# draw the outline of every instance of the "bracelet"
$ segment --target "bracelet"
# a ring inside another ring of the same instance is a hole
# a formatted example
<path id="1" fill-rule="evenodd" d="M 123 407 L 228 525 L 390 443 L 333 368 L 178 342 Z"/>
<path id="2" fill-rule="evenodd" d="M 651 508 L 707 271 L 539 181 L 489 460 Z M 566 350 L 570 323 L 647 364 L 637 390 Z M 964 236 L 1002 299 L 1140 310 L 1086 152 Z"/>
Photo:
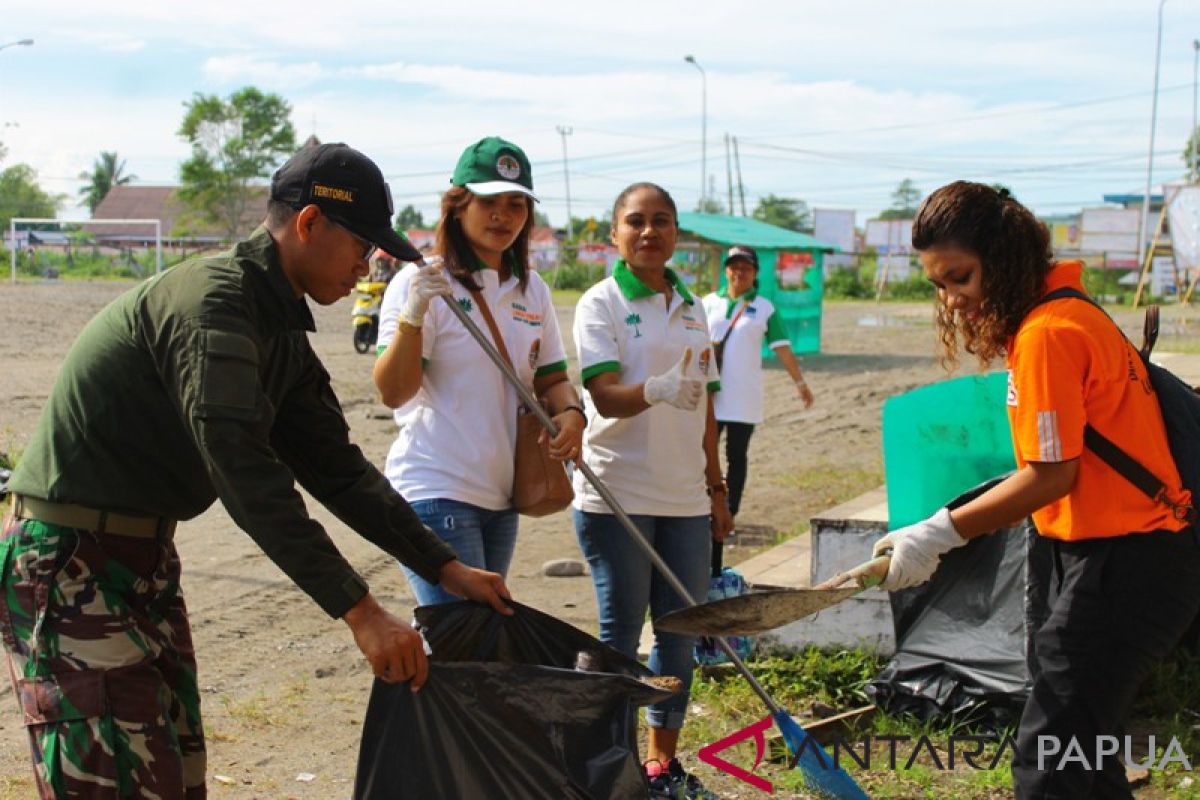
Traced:
<path id="1" fill-rule="evenodd" d="M 722 479 L 720 482 L 706 486 L 706 492 L 710 498 L 711 497 L 717 494 L 728 494 L 728 488 L 726 482 Z"/>
<path id="2" fill-rule="evenodd" d="M 585 411 L 579 404 L 571 404 L 564 407 L 560 413 L 565 412 L 569 410 L 573 410 L 579 413 L 583 418 L 585 428 L 587 425 L 588 419 Z"/>

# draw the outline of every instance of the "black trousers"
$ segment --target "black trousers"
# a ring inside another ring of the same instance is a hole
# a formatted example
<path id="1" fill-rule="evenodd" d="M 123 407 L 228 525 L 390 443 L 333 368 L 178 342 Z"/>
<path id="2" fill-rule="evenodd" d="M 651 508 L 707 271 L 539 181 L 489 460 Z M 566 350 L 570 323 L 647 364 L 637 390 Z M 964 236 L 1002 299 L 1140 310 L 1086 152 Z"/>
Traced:
<path id="1" fill-rule="evenodd" d="M 1160 531 L 1076 542 L 1053 542 L 1054 572 L 1051 582 L 1050 613 L 1035 637 L 1036 673 L 1017 733 L 1017 754 L 1013 762 L 1014 794 L 1021 800 L 1035 800 L 1132 798 L 1124 767 L 1124 728 L 1139 688 L 1153 664 L 1169 655 L 1200 609 L 1200 547 L 1191 529 L 1178 533 Z M 1096 765 L 1097 736 L 1117 736 L 1119 751 Z M 1072 759 L 1059 766 L 1074 737 L 1092 769 Z M 1167 742 L 1156 742 L 1159 759 Z M 1039 742 L 1043 747 L 1039 764 Z"/>
<path id="2" fill-rule="evenodd" d="M 748 448 L 755 426 L 749 423 L 718 421 L 718 438 L 725 433 L 726 471 L 725 479 L 729 490 L 728 504 L 731 515 L 736 518 L 747 479 L 748 469 Z M 723 561 L 723 543 L 714 542 L 712 552 L 712 575 L 720 574 Z"/>

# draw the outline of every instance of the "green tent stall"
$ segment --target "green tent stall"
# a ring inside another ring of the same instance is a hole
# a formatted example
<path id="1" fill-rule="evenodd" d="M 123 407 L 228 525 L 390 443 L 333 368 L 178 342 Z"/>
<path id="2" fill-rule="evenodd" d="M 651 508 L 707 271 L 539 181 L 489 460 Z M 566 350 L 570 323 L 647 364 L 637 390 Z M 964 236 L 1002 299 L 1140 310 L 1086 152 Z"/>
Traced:
<path id="1" fill-rule="evenodd" d="M 825 254 L 836 252 L 838 248 L 808 235 L 745 217 L 696 213 L 679 213 L 680 230 L 700 241 L 703 250 L 710 250 L 714 267 L 713 285 L 724 286 L 724 271 L 721 267 L 721 256 L 726 248 L 737 244 L 753 247 L 759 256 L 759 293 L 774 304 L 785 326 L 794 352 L 804 354 L 819 353 L 823 289 L 823 259 Z M 764 348 L 764 357 L 775 357 L 772 352 Z"/>

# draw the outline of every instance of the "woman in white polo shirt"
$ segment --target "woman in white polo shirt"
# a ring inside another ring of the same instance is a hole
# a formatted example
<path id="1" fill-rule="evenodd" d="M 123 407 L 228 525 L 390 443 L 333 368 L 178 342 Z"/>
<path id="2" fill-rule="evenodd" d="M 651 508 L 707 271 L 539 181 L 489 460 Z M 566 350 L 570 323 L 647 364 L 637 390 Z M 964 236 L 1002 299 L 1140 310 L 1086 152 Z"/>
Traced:
<path id="1" fill-rule="evenodd" d="M 719 434 L 726 436 L 726 478 L 729 488 L 729 510 L 736 520 L 748 473 L 748 446 L 755 426 L 763 421 L 763 384 L 762 349 L 764 341 L 775 354 L 793 381 L 805 408 L 811 407 L 814 398 L 803 376 L 780 317 L 771 301 L 758 295 L 758 258 L 755 249 L 744 246 L 736 246 L 729 249 L 724 258 L 726 286 L 719 291 L 706 295 L 703 301 L 712 340 L 722 342 L 721 389 L 713 398 Z M 713 549 L 713 574 L 719 574 L 721 566 L 721 546 L 718 542 Z"/>
<path id="2" fill-rule="evenodd" d="M 464 150 L 442 201 L 432 258 L 427 266 L 407 265 L 390 284 L 383 299 L 374 379 L 384 404 L 396 409 L 401 430 L 388 455 L 385 474 L 425 523 L 454 548 L 463 563 L 505 575 L 514 551 L 518 518 L 510 500 L 519 396 L 438 295 L 450 294 L 486 335 L 491 336 L 481 305 L 489 309 L 518 375 L 544 401 L 561 432 L 550 442 L 551 455 L 560 460 L 579 457 L 585 417 L 579 399 L 566 374 L 567 361 L 548 286 L 528 265 L 529 236 L 533 225 L 533 185 L 528 158 L 515 144 L 490 136 Z M 403 569 L 421 606 L 459 599 Z"/>
<path id="3" fill-rule="evenodd" d="M 724 539 L 732 527 L 718 457 L 711 393 L 720 387 L 703 309 L 666 264 L 673 254 L 678 228 L 676 208 L 668 193 L 655 184 L 637 183 L 622 191 L 614 206 L 611 237 L 620 255 L 612 276 L 589 289 L 578 302 L 573 330 L 588 401 L 588 429 L 583 456 L 695 599 L 706 595 L 711 541 Z M 600 639 L 634 657 L 648 606 L 654 619 L 685 604 L 655 570 L 594 489 L 576 472 L 575 522 L 578 539 L 592 572 L 598 602 Z M 648 666 L 657 673 L 681 678 L 685 691 L 648 709 L 649 736 L 647 758 L 653 788 L 683 788 L 689 797 L 706 797 L 675 759 L 678 736 L 685 717 L 692 674 L 694 637 L 656 631 Z"/>

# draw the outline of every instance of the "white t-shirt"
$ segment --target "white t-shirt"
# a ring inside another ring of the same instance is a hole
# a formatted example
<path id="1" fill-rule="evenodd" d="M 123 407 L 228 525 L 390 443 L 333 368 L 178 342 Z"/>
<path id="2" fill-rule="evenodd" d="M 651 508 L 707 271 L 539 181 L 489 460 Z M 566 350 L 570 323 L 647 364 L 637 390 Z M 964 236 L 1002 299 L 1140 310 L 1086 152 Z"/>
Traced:
<path id="1" fill-rule="evenodd" d="M 433 300 L 422 326 L 422 383 L 416 397 L 395 412 L 401 431 L 390 450 L 384 471 L 394 488 L 409 501 L 446 498 L 493 510 L 510 508 L 517 412 L 520 400 L 497 367 L 440 297 Z M 473 274 L 492 313 L 521 381 L 532 389 L 535 377 L 566 369 L 567 361 L 549 288 L 538 274 L 531 271 L 524 294 L 515 275 L 500 284 L 497 270 L 482 269 Z M 381 305 L 378 350 L 381 354 L 397 333 L 399 315 L 417 266 L 409 264 L 390 282 Z M 458 302 L 487 338 L 491 331 L 467 288 L 447 274 Z"/>
<path id="2" fill-rule="evenodd" d="M 694 354 L 687 368 L 689 376 L 707 381 L 710 392 L 720 388 L 716 365 L 712 362 L 709 336 L 702 308 L 669 270 L 668 277 L 676 287 L 668 309 L 663 295 L 648 288 L 619 260 L 612 276 L 591 287 L 578 302 L 574 325 L 574 336 L 584 382 L 598 374 L 617 371 L 621 384 L 638 384 L 673 367 L 689 346 Z M 702 401 L 694 411 L 684 411 L 663 402 L 631 417 L 612 419 L 600 416 L 586 391 L 588 423 L 584 444 L 584 460 L 612 492 L 628 513 L 671 517 L 708 515 L 711 507 L 705 491 L 705 455 L 702 448 L 707 406 Z M 575 472 L 575 507 L 584 511 L 606 513 L 612 511 L 579 472 Z"/>
<path id="3" fill-rule="evenodd" d="M 705 295 L 703 302 L 712 341 L 719 341 L 729 330 L 730 321 L 745 305 L 723 347 L 721 389 L 714 397 L 714 412 L 718 421 L 757 424 L 763 421 L 763 393 L 762 348 L 764 339 L 770 348 L 790 345 L 783 323 L 771 302 L 751 290 L 733 301 L 723 292 Z"/>

